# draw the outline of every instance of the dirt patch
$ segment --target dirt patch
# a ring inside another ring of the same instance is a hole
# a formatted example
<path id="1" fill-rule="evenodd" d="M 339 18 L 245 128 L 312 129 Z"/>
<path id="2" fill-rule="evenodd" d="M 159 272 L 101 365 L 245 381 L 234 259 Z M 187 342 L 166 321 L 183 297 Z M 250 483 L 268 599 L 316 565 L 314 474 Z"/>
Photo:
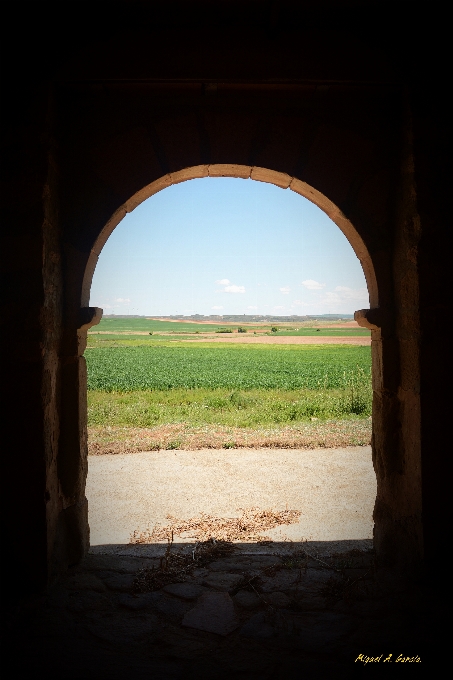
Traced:
<path id="1" fill-rule="evenodd" d="M 370 336 L 304 336 L 273 336 L 258 332 L 256 335 L 236 334 L 203 333 L 198 336 L 194 334 L 193 336 L 185 335 L 178 336 L 177 333 L 163 332 L 156 332 L 156 335 L 186 342 L 206 342 L 252 344 L 293 345 L 334 344 L 368 346 L 372 345 Z M 145 336 L 149 337 L 149 333 L 141 331 L 115 331 L 114 335 L 119 336 Z M 91 335 L 112 335 L 112 331 L 97 331 L 88 334 Z"/>
<path id="2" fill-rule="evenodd" d="M 133 453 L 143 451 L 181 449 L 190 450 L 228 448 L 283 448 L 294 449 L 327 448 L 363 445 L 369 445 L 371 441 L 372 419 L 359 419 L 361 420 L 315 421 L 288 427 L 260 429 L 213 426 L 191 427 L 184 424 L 163 425 L 149 428 L 113 427 L 89 427 L 89 455 Z"/>
<path id="3" fill-rule="evenodd" d="M 300 543 L 305 540 L 326 541 L 362 540 L 371 538 L 373 529 L 372 513 L 376 495 L 376 477 L 373 469 L 370 446 L 306 449 L 209 449 L 193 451 L 173 450 L 90 457 L 86 489 L 92 546 L 127 545 L 134 554 L 138 548 L 164 549 L 173 529 L 175 547 L 193 546 L 198 540 L 210 535 L 232 538 L 242 545 L 256 545 L 257 537 L 266 536 L 275 543 Z M 162 540 L 153 544 L 129 544 L 135 531 L 135 540 Z M 244 517 L 244 509 L 256 508 L 264 513 L 249 511 Z M 276 524 L 276 519 L 284 520 L 286 525 Z M 300 511 L 299 518 L 289 511 Z"/>
<path id="4" fill-rule="evenodd" d="M 209 337 L 209 342 L 252 344 L 294 345 L 333 344 L 371 346 L 371 336 L 348 336 L 344 337 L 312 336 L 276 336 L 260 335 L 244 337 L 244 334 L 239 335 L 231 334 L 216 334 Z M 190 338 L 190 342 L 205 342 L 207 338 L 201 337 L 199 338 Z"/>
<path id="5" fill-rule="evenodd" d="M 347 322 L 337 323 L 329 323 L 331 324 L 323 323 L 319 324 L 320 329 L 333 329 L 337 328 L 348 329 L 359 329 L 361 328 L 356 321 L 352 320 Z M 315 323 L 312 327 L 318 327 Z"/>
<path id="6" fill-rule="evenodd" d="M 225 327 L 229 326 L 236 327 L 239 325 L 246 327 L 253 328 L 264 327 L 269 328 L 273 325 L 279 324 L 286 327 L 313 328 L 321 327 L 322 328 L 360 328 L 359 324 L 354 320 L 337 323 L 334 322 L 330 323 L 320 320 L 317 324 L 315 321 L 310 322 L 304 321 L 298 322 L 280 322 L 258 321 L 251 322 L 229 321 L 215 320 L 199 321 L 179 319 L 161 318 L 147 317 L 146 319 L 160 322 L 183 323 L 203 326 L 204 325 L 217 325 L 221 327 Z"/>

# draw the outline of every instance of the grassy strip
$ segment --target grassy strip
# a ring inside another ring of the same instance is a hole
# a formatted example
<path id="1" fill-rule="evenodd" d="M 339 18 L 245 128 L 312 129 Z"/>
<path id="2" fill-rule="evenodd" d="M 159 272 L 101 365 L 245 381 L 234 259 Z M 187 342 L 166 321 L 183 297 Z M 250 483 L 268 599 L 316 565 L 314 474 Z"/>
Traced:
<path id="1" fill-rule="evenodd" d="M 227 389 L 176 389 L 157 391 L 138 391 L 123 393 L 96 391 L 88 391 L 88 425 L 109 425 L 135 427 L 150 427 L 166 424 L 185 423 L 189 426 L 218 425 L 230 427 L 264 427 L 302 422 L 314 417 L 320 419 L 352 419 L 371 416 L 371 390 L 367 384 L 350 389 L 333 390 L 287 390 L 279 389 L 242 391 Z"/>
<path id="2" fill-rule="evenodd" d="M 151 347 L 131 347 L 88 350 L 86 354 L 89 372 L 88 410 L 91 453 L 108 453 L 158 449 L 186 448 L 190 449 L 244 446 L 249 447 L 279 447 L 296 448 L 369 444 L 371 427 L 371 385 L 370 352 L 368 347 L 284 346 L 248 346 L 205 343 L 200 348 L 184 342 L 167 342 Z"/>
<path id="3" fill-rule="evenodd" d="M 315 448 L 328 448 L 369 445 L 371 441 L 371 418 L 357 420 L 342 420 L 318 421 L 283 427 L 271 428 L 239 428 L 215 426 L 191 427 L 184 423 L 159 426 L 152 428 L 106 427 L 89 427 L 89 455 L 122 454 L 155 450 L 173 450 L 182 449 L 186 450 L 230 448 L 285 448 L 292 449 Z"/>
<path id="4" fill-rule="evenodd" d="M 87 349 L 95 348 L 118 347 L 150 347 L 161 344 L 169 346 L 181 342 L 181 337 L 177 336 L 173 337 L 166 335 L 161 335 L 153 334 L 152 336 L 148 335 L 108 334 L 96 334 L 95 333 L 87 335 Z"/>

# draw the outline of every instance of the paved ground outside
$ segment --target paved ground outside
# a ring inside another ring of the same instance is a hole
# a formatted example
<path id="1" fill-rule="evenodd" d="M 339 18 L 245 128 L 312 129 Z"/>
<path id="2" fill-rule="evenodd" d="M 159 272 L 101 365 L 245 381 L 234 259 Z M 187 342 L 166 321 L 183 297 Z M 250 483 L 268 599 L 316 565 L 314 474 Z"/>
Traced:
<path id="1" fill-rule="evenodd" d="M 299 523 L 270 530 L 267 534 L 275 541 L 338 541 L 371 539 L 373 526 L 372 515 L 376 492 L 376 480 L 371 459 L 371 447 L 365 446 L 334 449 L 301 450 L 281 449 L 249 449 L 182 451 L 162 451 L 89 457 L 87 492 L 92 546 L 111 544 L 127 544 L 133 531 L 143 531 L 157 524 L 166 525 L 168 514 L 186 521 L 202 512 L 217 517 L 232 517 L 241 515 L 240 510 L 254 507 L 259 509 L 296 510 L 302 512 Z"/>

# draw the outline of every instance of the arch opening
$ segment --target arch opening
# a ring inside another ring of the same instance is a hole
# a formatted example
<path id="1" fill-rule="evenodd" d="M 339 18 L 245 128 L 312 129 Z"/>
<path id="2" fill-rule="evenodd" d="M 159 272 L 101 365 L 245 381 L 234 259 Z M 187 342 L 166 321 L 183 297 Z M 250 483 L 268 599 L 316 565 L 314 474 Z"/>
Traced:
<path id="1" fill-rule="evenodd" d="M 242 166 L 204 166 L 190 169 L 193 173 L 183 176 L 179 173 L 164 178 L 150 185 L 137 194 L 118 211 L 113 216 L 100 235 L 90 255 L 90 262 L 85 274 L 84 291 L 89 288 L 98 257 L 103 247 L 113 230 L 125 215 L 133 210 L 145 200 L 163 189 L 186 180 L 207 177 L 233 177 L 245 179 L 249 178 L 273 184 L 281 188 L 291 188 L 294 192 L 303 196 L 322 209 L 328 216 L 341 230 L 353 248 L 361 263 L 367 282 L 371 306 L 378 304 L 377 288 L 371 260 L 363 242 L 351 224 L 330 201 L 307 185 L 282 174 L 266 170 L 251 168 L 247 175 L 247 169 Z M 85 297 L 84 302 L 89 303 L 89 298 Z"/>
<path id="2" fill-rule="evenodd" d="M 103 247 L 114 230 L 126 215 L 131 212 L 144 201 L 157 193 L 170 186 L 193 179 L 198 179 L 208 177 L 228 177 L 253 180 L 272 184 L 283 189 L 289 189 L 309 200 L 317 206 L 336 224 L 346 237 L 360 262 L 363 270 L 368 289 L 370 309 L 374 309 L 379 307 L 378 285 L 372 259 L 364 242 L 352 224 L 336 205 L 320 192 L 304 182 L 287 174 L 259 167 L 228 164 L 213 164 L 196 166 L 166 175 L 148 185 L 136 193 L 132 197 L 116 210 L 100 233 L 89 255 L 82 282 L 81 299 L 81 308 L 89 307 L 91 285 L 97 262 Z"/>

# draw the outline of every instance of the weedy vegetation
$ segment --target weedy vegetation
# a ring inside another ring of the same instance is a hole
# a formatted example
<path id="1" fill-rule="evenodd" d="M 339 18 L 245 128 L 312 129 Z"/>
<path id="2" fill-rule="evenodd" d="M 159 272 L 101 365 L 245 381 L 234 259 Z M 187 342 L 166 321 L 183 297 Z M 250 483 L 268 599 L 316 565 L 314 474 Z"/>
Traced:
<path id="1" fill-rule="evenodd" d="M 90 427 L 157 428 L 168 425 L 187 428 L 231 428 L 231 437 L 227 434 L 220 445 L 226 448 L 236 447 L 243 438 L 238 436 L 238 429 L 248 429 L 293 427 L 305 423 L 370 419 L 372 402 L 370 348 L 361 346 L 303 345 L 231 345 L 204 343 L 197 345 L 181 342 L 163 342 L 145 346 L 95 347 L 87 349 L 85 355 L 88 367 L 88 414 Z M 186 432 L 167 437 L 160 445 L 168 449 L 179 449 L 187 439 Z M 202 441 L 210 441 L 204 432 Z M 275 442 L 275 430 L 271 438 Z"/>

